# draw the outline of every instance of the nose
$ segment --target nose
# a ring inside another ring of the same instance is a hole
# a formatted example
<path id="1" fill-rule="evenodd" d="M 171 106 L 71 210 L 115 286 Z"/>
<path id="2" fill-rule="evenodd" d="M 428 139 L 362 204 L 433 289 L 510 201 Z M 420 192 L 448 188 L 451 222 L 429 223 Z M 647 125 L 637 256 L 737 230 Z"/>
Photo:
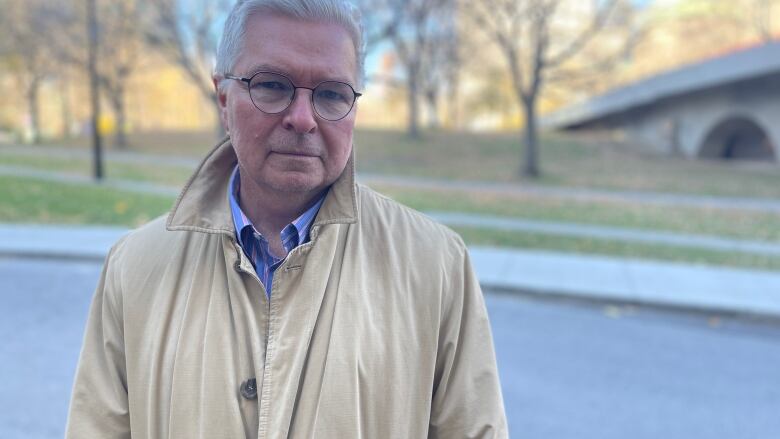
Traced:
<path id="1" fill-rule="evenodd" d="M 295 94 L 293 100 L 285 111 L 282 122 L 285 129 L 292 130 L 299 134 L 312 133 L 317 129 L 317 122 L 312 103 L 310 94 L 313 91 L 304 89 L 298 89 Z"/>

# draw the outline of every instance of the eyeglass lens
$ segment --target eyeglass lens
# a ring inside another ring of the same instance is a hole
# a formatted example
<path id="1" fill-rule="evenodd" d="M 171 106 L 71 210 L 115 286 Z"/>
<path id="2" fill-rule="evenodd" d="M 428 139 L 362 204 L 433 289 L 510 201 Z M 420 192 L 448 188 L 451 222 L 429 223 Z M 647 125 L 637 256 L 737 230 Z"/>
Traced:
<path id="1" fill-rule="evenodd" d="M 261 72 L 252 77 L 249 84 L 250 96 L 255 106 L 262 111 L 269 113 L 278 113 L 283 111 L 289 106 L 293 99 L 295 91 L 294 85 L 284 76 L 272 73 Z M 355 99 L 355 94 L 352 88 L 344 83 L 333 81 L 327 81 L 316 86 L 312 92 L 312 100 L 314 108 L 318 115 L 327 120 L 337 120 L 346 116 L 353 106 Z"/>

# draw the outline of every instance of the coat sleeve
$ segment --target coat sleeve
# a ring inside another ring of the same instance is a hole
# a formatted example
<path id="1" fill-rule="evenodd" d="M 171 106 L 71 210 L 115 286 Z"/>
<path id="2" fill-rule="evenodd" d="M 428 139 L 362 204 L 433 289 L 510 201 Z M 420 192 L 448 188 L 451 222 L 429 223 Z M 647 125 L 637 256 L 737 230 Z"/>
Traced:
<path id="1" fill-rule="evenodd" d="M 71 398 L 66 434 L 66 439 L 109 438 L 131 438 L 130 432 L 121 294 L 117 270 L 112 261 L 116 246 L 109 254 L 102 272 L 90 309 L 83 343 Z"/>
<path id="2" fill-rule="evenodd" d="M 508 438 L 507 425 L 491 332 L 483 296 L 464 244 L 460 241 L 458 260 L 448 274 L 448 291 L 444 291 L 442 309 L 429 433 L 429 438 Z"/>

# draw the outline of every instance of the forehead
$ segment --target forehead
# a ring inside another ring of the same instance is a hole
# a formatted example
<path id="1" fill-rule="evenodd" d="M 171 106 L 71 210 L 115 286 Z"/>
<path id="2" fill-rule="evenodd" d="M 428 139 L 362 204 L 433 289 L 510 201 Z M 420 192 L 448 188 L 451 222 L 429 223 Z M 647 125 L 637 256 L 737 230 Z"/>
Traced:
<path id="1" fill-rule="evenodd" d="M 354 83 L 356 74 L 356 54 L 352 39 L 348 31 L 339 24 L 327 22 L 302 20 L 280 15 L 254 14 L 247 17 L 246 30 L 243 42 L 243 49 L 237 60 L 235 70 L 243 75 L 258 70 L 272 70 L 289 75 L 293 80 L 314 82 L 331 79 Z"/>

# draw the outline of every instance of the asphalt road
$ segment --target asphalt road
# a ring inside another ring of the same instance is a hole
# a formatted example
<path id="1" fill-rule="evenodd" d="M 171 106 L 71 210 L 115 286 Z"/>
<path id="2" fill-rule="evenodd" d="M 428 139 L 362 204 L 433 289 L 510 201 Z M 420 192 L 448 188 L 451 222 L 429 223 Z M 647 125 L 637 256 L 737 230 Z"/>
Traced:
<path id="1" fill-rule="evenodd" d="M 548 302 L 491 293 L 486 296 L 492 321 L 507 412 L 513 438 L 729 438 L 780 438 L 780 325 L 634 308 L 563 302 Z M 62 438 L 70 390 L 89 301 L 101 267 L 91 263 L 57 261 L 0 259 L 0 408 L 0 439 Z"/>

